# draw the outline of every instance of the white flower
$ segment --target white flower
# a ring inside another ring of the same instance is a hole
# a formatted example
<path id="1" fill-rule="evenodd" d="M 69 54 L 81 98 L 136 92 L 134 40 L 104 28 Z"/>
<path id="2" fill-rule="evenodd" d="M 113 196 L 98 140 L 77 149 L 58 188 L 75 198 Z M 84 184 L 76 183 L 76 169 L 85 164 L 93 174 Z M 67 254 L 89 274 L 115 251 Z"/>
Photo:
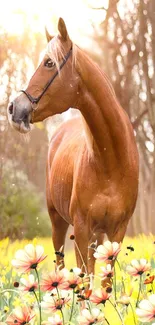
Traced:
<path id="1" fill-rule="evenodd" d="M 20 282 L 24 285 L 18 288 L 24 291 L 34 291 L 38 286 L 38 284 L 33 274 L 30 274 L 26 280 L 26 278 L 22 278 L 21 277 Z"/>
<path id="2" fill-rule="evenodd" d="M 94 307 L 91 311 L 91 314 L 90 311 L 88 309 L 84 309 L 81 311 L 81 315 L 77 317 L 77 321 L 78 321 L 80 325 L 89 325 L 91 322 L 92 324 L 95 323 L 100 322 L 104 320 L 104 315 L 99 309 L 95 308 Z"/>
<path id="3" fill-rule="evenodd" d="M 131 265 L 127 266 L 127 271 L 130 275 L 135 276 L 139 276 L 143 274 L 145 272 L 149 270 L 150 270 L 151 266 L 150 263 L 148 263 L 146 259 L 140 259 L 140 261 L 139 261 L 135 259 L 134 258 L 131 262 Z"/>
<path id="4" fill-rule="evenodd" d="M 153 294 L 149 296 L 148 299 L 146 299 L 142 300 L 139 304 L 139 308 L 136 309 L 136 313 L 138 317 L 141 322 L 149 322 L 155 319 L 155 294 Z"/>
<path id="5" fill-rule="evenodd" d="M 49 321 L 45 321 L 41 324 L 48 325 L 62 325 L 63 323 L 63 321 L 61 317 L 57 314 L 56 313 L 53 317 L 49 317 L 48 320 Z"/>
<path id="6" fill-rule="evenodd" d="M 103 244 L 105 245 L 99 245 L 97 248 L 95 254 L 94 252 L 94 256 L 97 260 L 102 261 L 108 262 L 116 259 L 117 256 L 121 249 L 121 244 L 114 242 L 107 241 Z"/>
<path id="7" fill-rule="evenodd" d="M 15 259 L 12 260 L 12 264 L 20 273 L 28 272 L 32 269 L 33 269 L 37 268 L 38 264 L 43 261 L 46 257 L 48 255 L 44 255 L 44 249 L 42 246 L 38 245 L 35 246 L 31 244 L 27 244 L 24 249 L 22 249 L 18 250 L 15 254 Z"/>
<path id="8" fill-rule="evenodd" d="M 104 267 L 102 267 L 104 266 L 100 267 L 102 271 L 103 272 L 99 274 L 102 278 L 103 280 L 108 277 L 110 278 L 113 277 L 114 273 L 114 269 L 112 268 L 110 264 L 108 264 Z"/>

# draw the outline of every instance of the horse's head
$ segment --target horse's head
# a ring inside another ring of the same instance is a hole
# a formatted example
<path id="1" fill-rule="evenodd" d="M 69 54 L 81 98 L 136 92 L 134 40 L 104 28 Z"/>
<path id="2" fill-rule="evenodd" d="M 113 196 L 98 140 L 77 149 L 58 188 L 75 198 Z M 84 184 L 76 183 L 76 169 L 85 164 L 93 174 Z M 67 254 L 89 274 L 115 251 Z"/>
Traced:
<path id="1" fill-rule="evenodd" d="M 9 104 L 8 109 L 8 114 L 9 120 L 13 127 L 24 134 L 30 130 L 30 123 L 41 121 L 48 117 L 65 111 L 70 107 L 75 107 L 78 91 L 79 77 L 73 65 L 73 46 L 68 34 L 65 23 L 61 17 L 58 23 L 58 28 L 59 34 L 52 38 L 46 30 L 46 34 L 48 43 L 45 55 L 42 61 L 32 77 L 26 90 L 21 93 L 14 101 Z"/>

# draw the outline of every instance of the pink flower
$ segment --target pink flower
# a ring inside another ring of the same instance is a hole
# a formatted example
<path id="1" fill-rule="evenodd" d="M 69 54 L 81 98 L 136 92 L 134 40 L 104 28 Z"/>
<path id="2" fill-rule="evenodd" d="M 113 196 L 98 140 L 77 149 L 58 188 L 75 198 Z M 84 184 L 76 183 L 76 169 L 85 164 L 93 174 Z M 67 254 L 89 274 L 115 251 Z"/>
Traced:
<path id="1" fill-rule="evenodd" d="M 103 244 L 105 245 L 99 245 L 97 248 L 95 254 L 94 252 L 94 256 L 97 260 L 101 261 L 105 261 L 107 264 L 110 261 L 115 260 L 117 256 L 121 249 L 119 244 L 120 243 L 107 241 Z"/>
<path id="2" fill-rule="evenodd" d="M 99 322 L 102 322 L 104 319 L 104 315 L 99 309 L 95 308 L 94 307 L 91 311 L 91 314 L 90 311 L 88 309 L 84 309 L 81 311 L 81 315 L 77 317 L 77 320 L 80 325 L 90 325 L 95 324 Z"/>
<path id="3" fill-rule="evenodd" d="M 139 304 L 139 308 L 136 309 L 136 313 L 138 317 L 141 322 L 150 322 L 155 319 L 155 294 L 153 294 L 149 296 L 148 299 L 146 299 L 142 300 Z"/>
<path id="4" fill-rule="evenodd" d="M 81 269 L 77 268 L 73 268 L 72 272 L 67 270 L 68 269 L 64 269 L 62 270 L 64 274 L 66 279 L 66 283 L 64 284 L 64 288 L 65 290 L 74 289 L 80 284 L 82 283 L 82 281 L 80 277 L 79 276 L 81 273 Z"/>
<path id="5" fill-rule="evenodd" d="M 38 245 L 36 247 L 31 244 L 27 244 L 23 250 L 21 249 L 17 251 L 15 255 L 15 259 L 12 260 L 12 264 L 19 272 L 24 273 L 29 271 L 32 269 L 36 269 L 39 263 L 43 261 L 47 256 L 48 255 L 44 255 L 44 249 L 42 246 Z"/>
<path id="6" fill-rule="evenodd" d="M 63 321 L 61 317 L 57 314 L 52 317 L 50 317 L 49 316 L 48 321 L 45 321 L 41 323 L 44 325 L 63 325 Z"/>
<path id="7" fill-rule="evenodd" d="M 112 265 L 108 264 L 104 267 L 100 267 L 102 271 L 103 272 L 99 275 L 101 276 L 103 280 L 107 278 L 108 276 L 108 278 L 112 278 L 114 274 L 114 269 L 110 266 Z"/>
<path id="8" fill-rule="evenodd" d="M 27 292 L 33 292 L 36 288 L 37 290 L 38 285 L 37 281 L 35 281 L 34 275 L 30 274 L 28 277 L 28 279 L 22 278 L 21 277 L 20 281 L 23 285 L 24 286 L 20 286 L 19 289 Z"/>
<path id="9" fill-rule="evenodd" d="M 101 304 L 99 303 L 105 304 L 105 303 L 111 296 L 111 294 L 107 293 L 105 289 L 104 288 L 100 288 L 96 290 L 94 294 L 90 296 L 90 301 L 97 304 Z"/>
<path id="10" fill-rule="evenodd" d="M 41 285 L 41 290 L 44 291 L 50 291 L 56 288 L 62 289 L 64 288 L 67 281 L 63 272 L 63 270 L 58 270 L 58 269 L 55 271 L 53 271 L 48 274 L 42 278 Z"/>
<path id="11" fill-rule="evenodd" d="M 16 325 L 14 324 L 19 325 L 28 324 L 32 319 L 33 317 L 34 319 L 35 315 L 36 314 L 32 313 L 32 310 L 26 306 L 22 306 L 24 307 L 18 307 L 14 309 L 11 315 L 7 317 L 6 321 L 8 325 Z"/>
<path id="12" fill-rule="evenodd" d="M 65 304 L 67 304 L 70 300 L 70 299 L 67 295 L 66 297 L 66 293 L 63 294 L 63 289 L 61 292 L 61 296 L 60 298 L 56 296 L 53 293 L 53 296 L 49 295 L 45 295 L 43 299 L 44 301 L 41 302 L 41 305 L 44 310 L 48 313 L 49 312 L 54 312 L 58 310 L 61 310 Z"/>
<path id="13" fill-rule="evenodd" d="M 140 259 L 140 261 L 138 261 L 135 259 L 131 261 L 131 265 L 127 266 L 127 271 L 130 275 L 135 276 L 139 276 L 143 274 L 145 272 L 149 270 L 150 270 L 151 266 L 150 263 L 146 263 L 148 262 L 144 259 Z"/>

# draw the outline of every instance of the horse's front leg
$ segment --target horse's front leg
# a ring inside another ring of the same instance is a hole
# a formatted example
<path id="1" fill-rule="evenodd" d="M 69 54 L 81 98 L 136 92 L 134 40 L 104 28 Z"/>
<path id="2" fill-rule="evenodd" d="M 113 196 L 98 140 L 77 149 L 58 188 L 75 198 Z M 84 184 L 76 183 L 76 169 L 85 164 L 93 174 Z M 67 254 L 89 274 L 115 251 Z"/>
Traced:
<path id="1" fill-rule="evenodd" d="M 54 210 L 50 213 L 50 216 L 52 224 L 52 238 L 55 251 L 56 255 L 56 261 L 57 265 L 60 265 L 60 269 L 64 267 L 64 251 L 65 239 L 66 235 L 69 225 L 57 212 L 58 211 Z"/>
<path id="2" fill-rule="evenodd" d="M 76 216 L 74 219 L 74 226 L 75 246 L 75 250 L 77 265 L 84 273 L 88 273 L 88 252 L 89 238 L 88 225 L 83 222 L 80 218 L 81 217 Z"/>

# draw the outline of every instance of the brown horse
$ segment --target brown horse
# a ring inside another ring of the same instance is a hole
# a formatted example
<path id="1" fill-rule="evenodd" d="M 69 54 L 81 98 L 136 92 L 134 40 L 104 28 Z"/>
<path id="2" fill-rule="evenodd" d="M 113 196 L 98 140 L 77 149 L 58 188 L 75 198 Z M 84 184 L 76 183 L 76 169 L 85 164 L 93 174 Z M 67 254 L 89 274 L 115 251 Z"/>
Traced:
<path id="1" fill-rule="evenodd" d="M 64 21 L 60 17 L 58 25 L 59 34 L 53 38 L 47 33 L 48 43 L 46 54 L 30 81 L 27 90 L 22 92 L 8 107 L 8 114 L 12 125 L 20 132 L 28 132 L 30 128 L 30 123 L 41 121 L 48 117 L 66 111 L 69 107 L 74 107 L 80 110 L 81 116 L 64 123 L 57 129 L 51 140 L 48 156 L 47 167 L 47 203 L 52 225 L 52 234 L 54 246 L 57 252 L 64 245 L 66 233 L 70 223 L 74 226 L 75 246 L 77 264 L 80 268 L 85 265 L 89 273 L 94 272 L 94 263 L 93 250 L 88 249 L 90 243 L 96 241 L 98 245 L 102 243 L 104 234 L 107 234 L 110 241 L 122 242 L 125 234 L 128 222 L 133 213 L 137 197 L 138 181 L 138 155 L 132 126 L 126 113 L 119 104 L 114 91 L 105 73 L 79 48 L 70 41 Z M 61 257 L 57 255 L 58 264 Z"/>

